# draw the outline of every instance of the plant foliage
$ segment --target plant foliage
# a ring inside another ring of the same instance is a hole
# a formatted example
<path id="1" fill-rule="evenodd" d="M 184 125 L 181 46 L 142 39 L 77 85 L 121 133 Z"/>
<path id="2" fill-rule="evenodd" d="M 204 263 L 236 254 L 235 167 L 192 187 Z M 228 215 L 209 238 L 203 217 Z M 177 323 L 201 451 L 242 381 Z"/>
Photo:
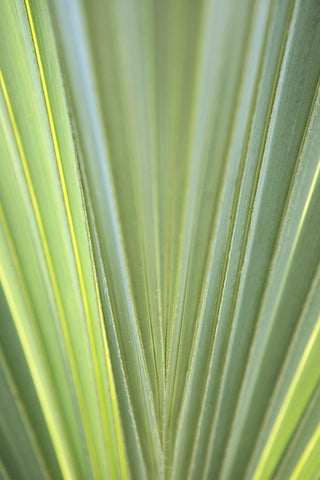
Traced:
<path id="1" fill-rule="evenodd" d="M 314 480 L 320 478 L 320 2 L 317 0 L 4 0 L 0 1 L 0 276 L 1 352 L 0 477 L 4 479 L 129 479 Z"/>

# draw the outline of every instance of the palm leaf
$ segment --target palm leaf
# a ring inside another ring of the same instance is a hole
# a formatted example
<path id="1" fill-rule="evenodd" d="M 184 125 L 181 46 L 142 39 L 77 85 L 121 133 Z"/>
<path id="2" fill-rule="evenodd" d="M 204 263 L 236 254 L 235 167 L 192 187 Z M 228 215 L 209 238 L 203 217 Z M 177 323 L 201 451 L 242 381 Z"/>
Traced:
<path id="1" fill-rule="evenodd" d="M 65 0 L 2 0 L 0 7 L 0 210 L 1 348 L 1 474 L 2 478 L 132 479 L 317 479 L 320 474 L 320 217 L 320 83 L 320 6 L 318 0 L 164 0 Z"/>

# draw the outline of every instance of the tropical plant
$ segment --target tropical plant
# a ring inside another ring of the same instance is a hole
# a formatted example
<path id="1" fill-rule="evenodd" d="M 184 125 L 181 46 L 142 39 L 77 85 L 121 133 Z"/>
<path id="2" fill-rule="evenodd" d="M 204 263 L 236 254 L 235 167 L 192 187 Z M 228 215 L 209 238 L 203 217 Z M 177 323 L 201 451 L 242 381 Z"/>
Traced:
<path id="1" fill-rule="evenodd" d="M 0 476 L 4 479 L 131 479 L 312 480 L 320 476 L 320 0 L 0 0 L 0 243 L 1 313 Z"/>

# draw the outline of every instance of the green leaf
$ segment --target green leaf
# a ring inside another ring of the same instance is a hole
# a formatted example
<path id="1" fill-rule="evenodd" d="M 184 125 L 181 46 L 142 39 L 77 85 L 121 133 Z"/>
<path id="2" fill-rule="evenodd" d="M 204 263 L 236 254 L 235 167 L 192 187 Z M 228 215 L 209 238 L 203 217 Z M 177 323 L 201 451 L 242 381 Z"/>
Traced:
<path id="1" fill-rule="evenodd" d="M 319 477 L 320 345 L 320 57 L 320 3 L 316 0 L 44 0 L 2 0 L 0 7 L 0 218 L 0 278 L 6 299 L 0 326 L 4 336 L 0 367 L 2 384 L 1 476 L 8 478 L 124 479 L 218 479 L 222 480 L 315 479 Z M 22 369 L 14 365 L 15 351 Z"/>
<path id="2" fill-rule="evenodd" d="M 76 155 L 65 101 L 65 97 L 48 10 L 41 8 L 36 2 L 28 3 L 5 1 L 1 8 L 3 28 L 1 44 L 7 47 L 1 51 L 1 153 L 3 174 L 1 178 L 1 279 L 26 356 L 64 477 L 90 476 L 127 475 L 108 347 L 106 341 L 85 213 L 79 180 Z"/>
<path id="3" fill-rule="evenodd" d="M 21 347 L 3 292 L 0 290 L 1 338 L 1 359 L 0 370 L 1 380 L 0 409 L 1 413 L 0 420 L 0 445 L 1 455 L 7 471 L 14 478 L 32 478 L 37 479 L 50 478 L 50 474 L 60 480 L 61 475 L 51 441 L 37 396 Z"/>

